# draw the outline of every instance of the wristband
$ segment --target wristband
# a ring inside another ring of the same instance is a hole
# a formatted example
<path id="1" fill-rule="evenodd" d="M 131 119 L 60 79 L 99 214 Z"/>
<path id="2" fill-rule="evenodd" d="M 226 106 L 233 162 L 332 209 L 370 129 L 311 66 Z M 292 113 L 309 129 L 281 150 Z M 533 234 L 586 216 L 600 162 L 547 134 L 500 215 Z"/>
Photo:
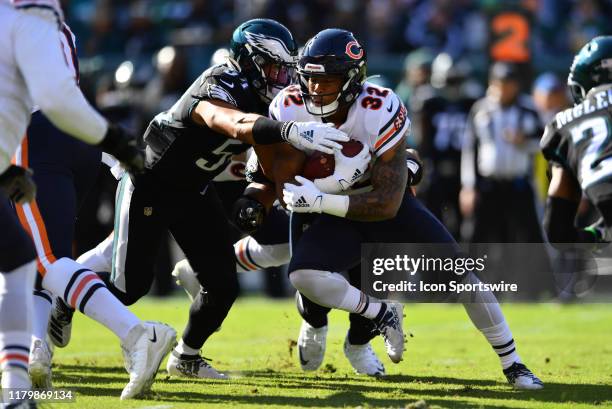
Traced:
<path id="1" fill-rule="evenodd" d="M 324 194 L 321 201 L 321 212 L 329 214 L 335 216 L 345 218 L 348 211 L 349 205 L 349 200 L 350 200 L 348 195 L 342 195 Z"/>
<path id="2" fill-rule="evenodd" d="M 252 129 L 252 134 L 255 144 L 260 145 L 265 145 L 287 141 L 289 130 L 294 122 L 282 122 L 263 117 L 259 117 L 254 123 Z"/>

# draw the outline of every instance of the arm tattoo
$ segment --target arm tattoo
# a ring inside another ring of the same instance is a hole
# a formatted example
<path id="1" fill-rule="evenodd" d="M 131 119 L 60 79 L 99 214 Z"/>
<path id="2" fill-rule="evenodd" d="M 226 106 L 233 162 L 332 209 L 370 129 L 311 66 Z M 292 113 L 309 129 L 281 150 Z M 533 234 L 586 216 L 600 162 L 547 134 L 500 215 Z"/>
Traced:
<path id="1" fill-rule="evenodd" d="M 373 190 L 369 192 L 355 195 L 350 197 L 349 207 L 346 218 L 359 221 L 379 221 L 394 217 L 400 205 L 406 188 L 407 181 L 406 152 L 405 145 L 403 142 L 398 146 L 393 148 L 393 152 L 388 152 L 393 156 L 383 159 L 383 157 L 378 158 L 373 167 L 371 179 Z"/>

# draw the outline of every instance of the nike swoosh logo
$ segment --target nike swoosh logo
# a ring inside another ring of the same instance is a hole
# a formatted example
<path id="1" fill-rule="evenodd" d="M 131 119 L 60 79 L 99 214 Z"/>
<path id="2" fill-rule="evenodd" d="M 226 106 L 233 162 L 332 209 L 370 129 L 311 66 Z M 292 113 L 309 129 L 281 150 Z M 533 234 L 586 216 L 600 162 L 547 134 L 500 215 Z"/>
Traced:
<path id="1" fill-rule="evenodd" d="M 304 360 L 302 354 L 301 348 L 298 347 L 298 353 L 300 362 L 302 366 L 303 366 L 307 365 L 309 361 Z"/>
<path id="2" fill-rule="evenodd" d="M 155 327 L 153 327 L 153 339 L 149 338 L 149 342 L 150 340 L 153 344 L 154 343 L 157 341 L 156 330 L 155 332 Z"/>
<path id="3" fill-rule="evenodd" d="M 392 112 L 393 108 L 393 105 L 394 101 L 392 101 L 390 106 L 391 107 L 387 108 L 387 110 L 389 113 Z"/>
<path id="4" fill-rule="evenodd" d="M 230 88 L 233 88 L 234 86 L 234 84 L 225 82 L 224 80 L 220 79 L 218 80 L 225 85 Z"/>

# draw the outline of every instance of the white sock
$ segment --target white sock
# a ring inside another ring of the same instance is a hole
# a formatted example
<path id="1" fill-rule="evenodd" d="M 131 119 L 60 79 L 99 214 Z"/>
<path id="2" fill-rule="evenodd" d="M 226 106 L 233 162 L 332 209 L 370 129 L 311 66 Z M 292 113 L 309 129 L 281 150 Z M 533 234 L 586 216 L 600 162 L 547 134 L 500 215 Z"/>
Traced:
<path id="1" fill-rule="evenodd" d="M 112 268 L 113 233 L 111 233 L 108 237 L 94 248 L 88 251 L 77 258 L 76 262 L 86 268 L 95 272 L 110 272 Z"/>
<path id="2" fill-rule="evenodd" d="M 2 379 L 1 383 L 2 389 L 30 389 L 31 385 L 28 374 L 29 352 L 31 340 L 31 322 L 32 318 L 34 281 L 36 274 L 36 263 L 32 261 L 9 272 L 0 273 L 0 369 L 2 373 Z"/>
<path id="3" fill-rule="evenodd" d="M 503 369 L 507 368 L 515 362 L 522 362 L 516 350 L 516 348 L 512 334 L 505 320 L 504 321 L 492 327 L 480 329 L 480 330 L 498 355 Z"/>
<path id="4" fill-rule="evenodd" d="M 86 305 L 83 312 L 89 317 L 100 323 L 108 328 L 119 337 L 121 341 L 124 341 L 129 331 L 135 326 L 140 324 L 141 320 L 124 305 L 105 287 L 95 292 Z"/>
<path id="5" fill-rule="evenodd" d="M 381 309 L 382 303 L 380 300 L 368 296 L 358 289 L 350 284 L 342 275 L 326 271 L 302 269 L 291 272 L 290 279 L 295 288 L 315 303 L 327 307 L 340 309 L 345 311 L 359 314 L 371 319 L 375 318 Z"/>
<path id="6" fill-rule="evenodd" d="M 192 348 L 185 344 L 183 340 L 181 339 L 175 349 L 176 352 L 183 355 L 196 355 L 200 353 L 199 349 L 196 349 Z"/>
<path id="7" fill-rule="evenodd" d="M 234 244 L 237 272 L 246 272 L 260 270 L 270 267 L 277 267 L 288 263 L 290 259 L 288 243 L 265 245 L 260 245 L 252 236 L 247 236 L 240 240 Z"/>
<path id="8" fill-rule="evenodd" d="M 45 340 L 47 332 L 49 319 L 52 307 L 52 302 L 51 293 L 46 290 L 34 290 L 33 302 L 32 336 L 37 339 Z"/>
<path id="9" fill-rule="evenodd" d="M 48 267 L 47 272 L 43 280 L 43 287 L 61 296 L 64 301 L 74 309 L 78 309 L 84 314 L 105 326 L 118 336 L 123 343 L 130 329 L 139 324 L 140 320 L 115 297 L 110 292 L 96 274 L 70 259 L 66 258 L 61 258 Z"/>

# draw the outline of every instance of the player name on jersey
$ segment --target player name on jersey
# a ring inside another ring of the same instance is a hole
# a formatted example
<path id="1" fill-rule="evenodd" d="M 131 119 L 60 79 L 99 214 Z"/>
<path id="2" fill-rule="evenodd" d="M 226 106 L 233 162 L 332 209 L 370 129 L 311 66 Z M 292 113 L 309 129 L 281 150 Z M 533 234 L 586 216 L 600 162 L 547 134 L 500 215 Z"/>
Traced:
<path id="1" fill-rule="evenodd" d="M 598 110 L 604 109 L 612 105 L 612 90 L 608 89 L 593 94 L 594 102 L 590 99 L 585 99 L 583 102 L 556 114 L 555 118 L 557 126 L 557 128 L 561 128 L 570 122 L 577 119 L 586 114 L 590 114 Z"/>

